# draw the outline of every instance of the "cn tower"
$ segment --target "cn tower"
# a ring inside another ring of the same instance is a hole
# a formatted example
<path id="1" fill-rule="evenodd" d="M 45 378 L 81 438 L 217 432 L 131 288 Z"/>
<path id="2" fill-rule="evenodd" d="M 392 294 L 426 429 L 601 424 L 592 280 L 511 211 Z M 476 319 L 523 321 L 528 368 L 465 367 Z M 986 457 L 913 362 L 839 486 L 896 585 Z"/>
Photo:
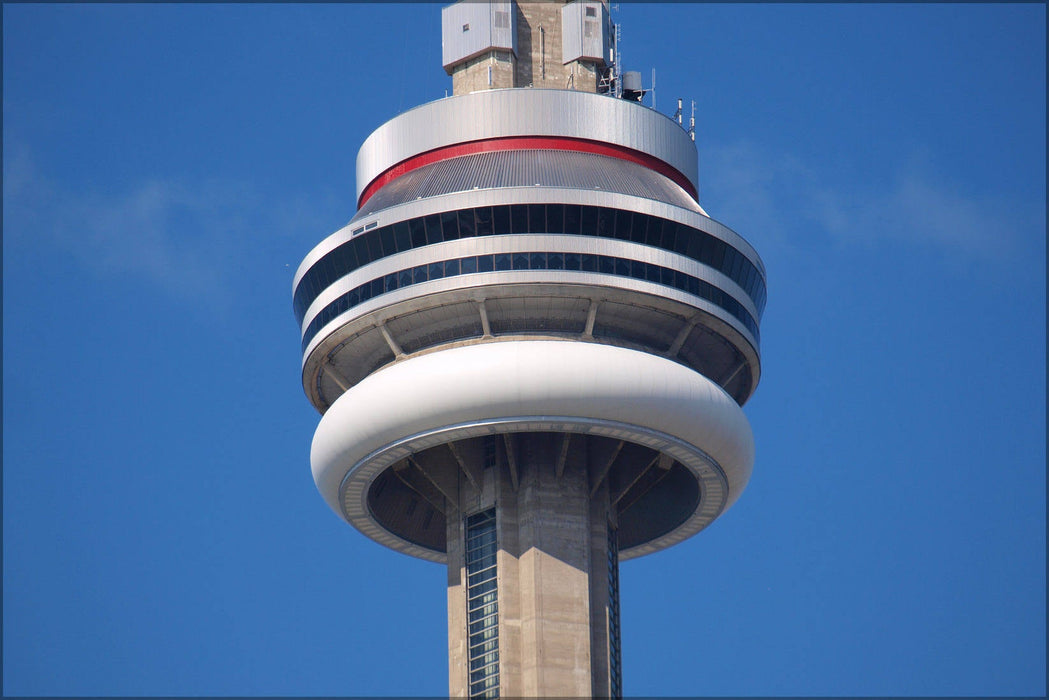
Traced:
<path id="1" fill-rule="evenodd" d="M 622 666 L 619 613 L 619 562 L 680 543 L 709 525 L 739 498 L 751 474 L 754 456 L 752 432 L 741 408 L 760 380 L 759 323 L 766 296 L 764 264 L 741 236 L 709 217 L 698 202 L 697 154 L 691 128 L 645 105 L 639 74 L 621 70 L 616 27 L 603 0 L 560 2 L 460 2 L 442 9 L 443 67 L 452 77 L 453 95 L 406 111 L 377 128 L 361 146 L 356 162 L 357 214 L 308 253 L 294 277 L 294 310 L 301 327 L 303 387 L 322 417 L 310 451 L 314 479 L 328 506 L 367 537 L 405 554 L 447 565 L 449 692 L 453 697 L 622 696 Z"/>

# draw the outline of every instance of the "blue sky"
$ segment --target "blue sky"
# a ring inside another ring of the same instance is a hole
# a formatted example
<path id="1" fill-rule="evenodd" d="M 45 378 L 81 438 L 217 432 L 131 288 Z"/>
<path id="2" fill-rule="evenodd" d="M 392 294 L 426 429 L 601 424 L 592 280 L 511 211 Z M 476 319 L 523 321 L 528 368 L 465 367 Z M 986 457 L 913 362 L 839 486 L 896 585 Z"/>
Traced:
<path id="1" fill-rule="evenodd" d="M 309 249 L 352 217 L 356 148 L 389 117 L 452 89 L 440 65 L 439 4 L 410 5 L 3 5 L 3 692 L 7 695 L 440 695 L 447 692 L 444 569 L 385 550 L 338 520 L 316 493 L 307 463 L 317 416 L 301 392 L 298 333 L 291 309 L 291 276 Z M 758 443 L 754 477 L 740 501 L 708 530 L 671 550 L 623 564 L 624 690 L 635 695 L 1045 695 L 1046 668 L 1046 285 L 1045 5 L 621 5 L 625 68 L 657 75 L 657 109 L 670 114 L 678 97 L 696 101 L 701 201 L 708 212 L 753 242 L 769 269 L 769 299 L 762 326 L 763 380 L 746 408 Z"/>

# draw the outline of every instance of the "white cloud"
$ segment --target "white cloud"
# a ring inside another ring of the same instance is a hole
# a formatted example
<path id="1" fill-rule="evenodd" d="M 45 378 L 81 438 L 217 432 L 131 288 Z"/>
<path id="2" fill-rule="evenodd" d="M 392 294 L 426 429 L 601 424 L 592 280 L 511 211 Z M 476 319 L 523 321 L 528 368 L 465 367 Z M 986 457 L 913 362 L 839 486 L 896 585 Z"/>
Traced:
<path id="1" fill-rule="evenodd" d="M 271 266 L 274 276 L 289 283 L 297 261 L 320 238 L 343 222 L 332 222 L 332 212 L 343 209 L 332 194 L 318 197 L 292 194 L 278 199 L 266 198 L 247 184 L 227 181 L 184 182 L 168 178 L 146 179 L 120 192 L 71 191 L 39 172 L 27 150 L 14 147 L 4 162 L 4 231 L 7 244 L 44 248 L 73 257 L 81 266 L 102 277 L 132 276 L 154 290 L 184 301 L 222 311 L 248 286 L 242 272 L 254 265 Z"/>
<path id="2" fill-rule="evenodd" d="M 889 245 L 928 250 L 958 262 L 1008 264 L 1025 257 L 1045 258 L 1045 201 L 1029 201 L 990 189 L 969 195 L 945 178 L 936 177 L 920 157 L 905 160 L 887 182 L 871 182 L 857 187 L 855 181 L 838 183 L 792 156 L 763 154 L 753 144 L 745 142 L 710 150 L 705 160 L 711 165 L 705 170 L 718 199 L 709 201 L 715 217 L 725 211 L 727 223 L 760 244 L 793 248 L 830 244 L 876 248 Z M 806 232 L 800 241 L 798 231 Z"/>

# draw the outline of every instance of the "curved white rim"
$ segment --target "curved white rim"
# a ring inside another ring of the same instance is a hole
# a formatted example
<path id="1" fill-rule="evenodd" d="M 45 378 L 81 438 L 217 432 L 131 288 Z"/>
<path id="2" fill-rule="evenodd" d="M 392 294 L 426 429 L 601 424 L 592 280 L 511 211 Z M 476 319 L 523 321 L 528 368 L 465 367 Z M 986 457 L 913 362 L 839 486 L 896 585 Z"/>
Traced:
<path id="1" fill-rule="evenodd" d="M 559 431 L 607 436 L 634 442 L 665 452 L 690 470 L 699 482 L 701 498 L 693 514 L 669 533 L 620 553 L 624 559 L 657 551 L 683 540 L 707 526 L 736 500 L 749 480 L 755 451 L 749 425 L 739 406 L 715 383 L 682 365 L 654 355 L 618 347 L 565 341 L 521 340 L 458 347 L 412 358 L 383 368 L 345 392 L 328 410 L 315 433 L 311 457 L 314 479 L 329 506 L 368 537 L 400 551 L 433 561 L 444 561 L 444 555 L 406 541 L 383 528 L 368 511 L 367 496 L 369 485 L 385 468 L 414 452 L 453 440 L 487 434 L 523 431 Z"/>

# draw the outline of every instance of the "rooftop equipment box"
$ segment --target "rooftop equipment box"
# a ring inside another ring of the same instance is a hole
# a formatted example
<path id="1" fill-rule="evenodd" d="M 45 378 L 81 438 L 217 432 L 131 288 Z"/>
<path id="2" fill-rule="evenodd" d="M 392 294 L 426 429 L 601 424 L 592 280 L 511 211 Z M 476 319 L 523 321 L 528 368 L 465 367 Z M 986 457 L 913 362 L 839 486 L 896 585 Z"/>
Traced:
<path id="1" fill-rule="evenodd" d="M 610 63 L 609 17 L 606 5 L 598 0 L 577 0 L 562 6 L 562 59 L 564 63 L 579 60 L 587 60 Z"/>
<path id="2" fill-rule="evenodd" d="M 442 51 L 443 67 L 450 73 L 453 66 L 491 50 L 507 50 L 517 54 L 516 35 L 516 4 L 512 2 L 480 2 L 464 0 L 442 9 Z"/>

